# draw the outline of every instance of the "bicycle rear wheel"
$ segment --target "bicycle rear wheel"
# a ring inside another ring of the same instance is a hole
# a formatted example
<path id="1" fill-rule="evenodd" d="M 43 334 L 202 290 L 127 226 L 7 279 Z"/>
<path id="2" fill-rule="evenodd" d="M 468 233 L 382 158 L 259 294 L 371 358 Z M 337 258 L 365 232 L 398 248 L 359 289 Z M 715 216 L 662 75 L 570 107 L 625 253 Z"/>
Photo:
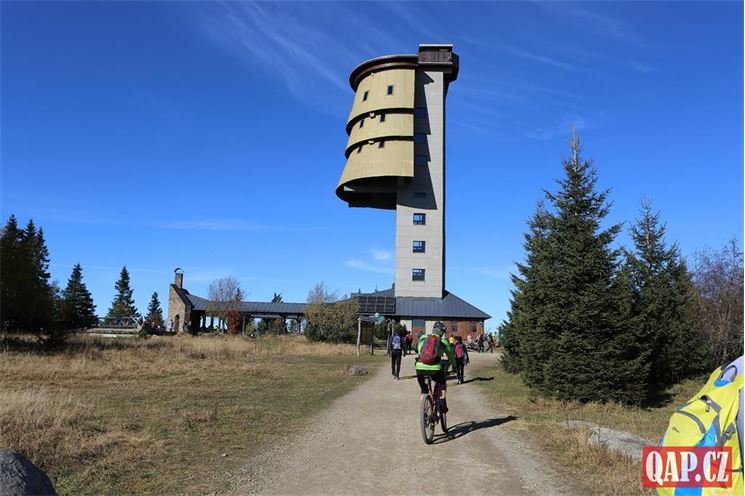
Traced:
<path id="1" fill-rule="evenodd" d="M 443 411 L 439 411 L 440 421 L 441 426 L 443 433 L 447 434 L 447 414 L 442 412 Z"/>
<path id="2" fill-rule="evenodd" d="M 434 406 L 429 395 L 424 395 L 421 401 L 420 414 L 420 421 L 422 436 L 426 444 L 432 444 L 434 437 L 435 424 L 434 417 Z"/>

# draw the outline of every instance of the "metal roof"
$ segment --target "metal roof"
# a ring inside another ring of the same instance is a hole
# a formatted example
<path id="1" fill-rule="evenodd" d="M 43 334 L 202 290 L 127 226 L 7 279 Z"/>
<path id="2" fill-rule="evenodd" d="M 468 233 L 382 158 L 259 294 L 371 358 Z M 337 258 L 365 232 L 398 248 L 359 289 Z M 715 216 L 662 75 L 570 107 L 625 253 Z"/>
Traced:
<path id="1" fill-rule="evenodd" d="M 452 293 L 445 291 L 445 296 L 441 298 L 431 297 L 395 297 L 395 313 L 387 316 L 405 318 L 409 317 L 441 319 L 476 320 L 485 320 L 492 317 Z M 283 315 L 287 316 L 304 315 L 307 304 L 303 303 L 240 302 L 239 312 L 259 317 L 260 316 Z M 179 296 L 185 297 L 195 311 L 207 311 L 209 300 L 190 294 L 185 289 L 179 289 Z M 368 297 L 391 298 L 395 295 L 392 287 L 388 289 L 369 293 L 353 293 L 350 297 Z"/>
<path id="2" fill-rule="evenodd" d="M 431 297 L 396 297 L 396 307 L 394 316 L 401 317 L 422 317 L 456 319 L 468 319 L 485 320 L 491 318 L 491 316 L 452 293 L 445 291 L 445 296 L 441 298 Z M 394 289 L 390 288 L 385 290 L 368 293 L 358 293 L 351 296 L 362 296 L 393 297 Z"/>
<path id="3" fill-rule="evenodd" d="M 404 317 L 422 317 L 443 318 L 468 319 L 485 320 L 491 318 L 491 316 L 453 294 L 446 291 L 444 298 L 408 297 L 396 297 L 396 312 L 398 316 Z"/>
<path id="4" fill-rule="evenodd" d="M 282 303 L 260 302 L 249 302 L 245 301 L 240 303 L 238 310 L 242 313 L 257 315 L 267 314 L 268 315 L 300 315 L 304 314 L 306 305 L 305 303 Z M 190 294 L 186 294 L 195 311 L 208 311 L 209 300 Z"/>

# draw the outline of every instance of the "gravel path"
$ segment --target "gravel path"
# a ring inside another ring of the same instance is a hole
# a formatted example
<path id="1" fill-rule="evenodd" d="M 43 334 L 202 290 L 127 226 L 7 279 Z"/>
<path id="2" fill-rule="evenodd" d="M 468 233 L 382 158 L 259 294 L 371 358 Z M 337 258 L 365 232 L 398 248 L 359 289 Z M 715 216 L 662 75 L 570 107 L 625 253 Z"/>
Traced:
<path id="1" fill-rule="evenodd" d="M 425 445 L 421 436 L 418 417 L 419 393 L 414 371 L 414 361 L 411 355 L 403 359 L 400 381 L 393 380 L 387 365 L 358 388 L 333 403 L 326 411 L 309 421 L 307 428 L 246 465 L 238 477 L 238 485 L 232 494 L 313 495 L 370 495 L 455 494 L 524 495 L 562 495 L 575 493 L 517 435 L 503 426 L 513 419 L 494 412 L 481 397 L 474 380 L 461 385 L 449 380 L 448 395 L 450 438 L 444 437 L 438 427 L 434 445 Z M 478 368 L 495 363 L 496 354 L 471 354 L 472 365 L 466 368 L 466 381 L 479 377 Z M 432 473 L 438 474 L 436 487 L 431 487 Z"/>

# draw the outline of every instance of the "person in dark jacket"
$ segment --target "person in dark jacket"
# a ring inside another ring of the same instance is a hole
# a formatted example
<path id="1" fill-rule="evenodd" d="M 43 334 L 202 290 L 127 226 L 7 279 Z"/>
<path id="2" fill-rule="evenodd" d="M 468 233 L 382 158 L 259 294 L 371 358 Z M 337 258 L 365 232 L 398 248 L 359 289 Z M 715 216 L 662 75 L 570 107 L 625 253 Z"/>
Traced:
<path id="1" fill-rule="evenodd" d="M 457 336 L 454 348 L 455 362 L 456 366 L 455 367 L 457 375 L 458 383 L 463 385 L 464 379 L 464 367 L 469 361 L 467 348 L 463 341 L 461 336 Z"/>
<path id="2" fill-rule="evenodd" d="M 402 353 L 403 351 L 404 339 L 400 332 L 396 332 L 391 335 L 389 349 L 390 349 L 392 373 L 393 377 L 397 380 L 399 380 Z"/>

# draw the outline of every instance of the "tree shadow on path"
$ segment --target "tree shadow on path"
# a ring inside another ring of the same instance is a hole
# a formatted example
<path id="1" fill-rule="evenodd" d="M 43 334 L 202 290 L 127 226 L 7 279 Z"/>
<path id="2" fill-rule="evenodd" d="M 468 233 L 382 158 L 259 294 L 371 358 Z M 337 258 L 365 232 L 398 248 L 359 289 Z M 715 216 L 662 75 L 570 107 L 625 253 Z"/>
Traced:
<path id="1" fill-rule="evenodd" d="M 519 417 L 511 416 L 490 419 L 478 422 L 474 421 L 464 422 L 451 426 L 448 430 L 447 434 L 443 434 L 439 436 L 434 440 L 433 444 L 442 443 L 457 439 L 477 430 L 494 427 L 498 426 L 511 421 L 517 420 Z"/>

